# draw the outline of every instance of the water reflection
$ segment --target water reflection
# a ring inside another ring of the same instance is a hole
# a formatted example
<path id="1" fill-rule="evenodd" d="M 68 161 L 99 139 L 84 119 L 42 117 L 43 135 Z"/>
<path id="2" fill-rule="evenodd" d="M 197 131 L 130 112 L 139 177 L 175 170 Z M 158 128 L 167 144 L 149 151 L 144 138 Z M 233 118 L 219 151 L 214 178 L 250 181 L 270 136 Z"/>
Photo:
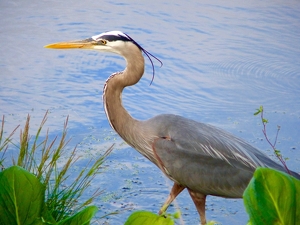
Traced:
<path id="1" fill-rule="evenodd" d="M 116 141 L 116 149 L 107 163 L 109 168 L 100 182 L 96 181 L 95 185 L 103 184 L 108 188 L 107 195 L 112 197 L 103 206 L 105 213 L 128 205 L 136 209 L 148 209 L 156 211 L 168 193 L 168 182 L 157 169 L 133 150 L 125 145 L 110 129 L 103 111 L 101 95 L 103 85 L 109 74 L 124 69 L 124 60 L 117 56 L 85 51 L 52 51 L 41 47 L 52 42 L 85 38 L 107 30 L 121 30 L 128 33 L 145 48 L 163 61 L 164 66 L 156 69 L 156 75 L 153 85 L 149 86 L 152 73 L 150 63 L 147 64 L 145 77 L 136 86 L 126 89 L 123 102 L 132 115 L 140 119 L 146 119 L 160 113 L 173 113 L 222 127 L 247 140 L 261 149 L 270 149 L 262 140 L 261 126 L 253 113 L 259 105 L 264 105 L 270 122 L 269 128 L 271 137 L 275 133 L 277 123 L 282 127 L 278 147 L 284 150 L 284 155 L 290 158 L 289 165 L 293 170 L 300 171 L 299 163 L 300 89 L 300 45 L 300 6 L 298 1 L 284 1 L 218 2 L 198 1 L 163 3 L 159 1 L 144 2 L 86 1 L 82 2 L 58 1 L 47 2 L 4 1 L 0 2 L 0 39 L 2 43 L 0 57 L 0 113 L 6 115 L 8 132 L 16 125 L 24 122 L 28 112 L 32 115 L 32 133 L 34 133 L 46 110 L 50 110 L 48 126 L 52 132 L 60 131 L 66 116 L 70 115 L 70 135 L 74 137 L 72 144 L 82 143 L 80 147 L 89 149 L 91 155 Z M 246 224 L 247 218 L 240 200 L 226 200 L 218 198 L 208 198 L 208 218 L 228 224 Z M 178 203 L 181 207 L 186 224 L 196 224 L 197 214 L 186 193 L 179 197 Z M 121 224 L 129 213 L 126 212 L 110 219 L 110 224 Z M 126 197 L 118 199 L 124 192 Z"/>

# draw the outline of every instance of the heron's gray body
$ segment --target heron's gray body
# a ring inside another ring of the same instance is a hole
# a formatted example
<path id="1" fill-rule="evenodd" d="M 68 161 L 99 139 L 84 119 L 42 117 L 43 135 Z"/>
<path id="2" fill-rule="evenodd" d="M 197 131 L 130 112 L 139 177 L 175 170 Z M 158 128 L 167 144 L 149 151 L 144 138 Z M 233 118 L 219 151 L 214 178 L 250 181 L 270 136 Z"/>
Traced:
<path id="1" fill-rule="evenodd" d="M 273 168 L 281 171 L 285 171 L 282 166 L 272 160 L 264 154 L 244 141 L 216 127 L 198 122 L 175 115 L 165 114 L 157 116 L 145 121 L 133 119 L 123 106 L 121 96 L 124 88 L 135 84 L 139 81 L 144 72 L 144 59 L 142 52 L 146 54 L 150 60 L 150 54 L 126 34 L 118 31 L 103 33 L 88 39 L 80 41 L 64 42 L 48 45 L 47 48 L 58 48 L 62 49 L 71 48 L 92 49 L 116 53 L 124 57 L 126 61 L 126 67 L 124 71 L 111 75 L 104 85 L 103 98 L 105 111 L 109 122 L 112 127 L 126 142 L 159 167 L 174 183 L 170 195 L 161 209 L 160 213 L 164 212 L 181 191 L 187 188 L 199 213 L 202 225 L 206 223 L 205 210 L 206 195 L 212 195 L 233 198 L 240 198 L 249 182 L 255 169 L 260 166 Z M 300 178 L 299 174 L 292 172 L 293 176 Z"/>
<path id="2" fill-rule="evenodd" d="M 157 166 L 164 169 L 163 172 L 172 180 L 194 191 L 207 195 L 221 196 L 231 198 L 240 198 L 249 182 L 256 167 L 268 167 L 280 170 L 285 171 L 283 167 L 249 144 L 227 132 L 210 125 L 202 123 L 179 116 L 170 114 L 163 114 L 140 123 L 145 128 L 150 127 L 154 136 L 153 148 L 160 160 L 153 161 Z M 145 152 L 141 150 L 142 155 Z"/>

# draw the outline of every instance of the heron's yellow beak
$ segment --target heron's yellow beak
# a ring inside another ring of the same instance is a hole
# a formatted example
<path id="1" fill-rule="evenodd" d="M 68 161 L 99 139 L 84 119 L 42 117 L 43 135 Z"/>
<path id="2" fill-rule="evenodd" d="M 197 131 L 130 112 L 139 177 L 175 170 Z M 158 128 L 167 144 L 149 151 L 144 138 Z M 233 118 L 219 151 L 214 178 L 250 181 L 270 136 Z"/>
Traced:
<path id="1" fill-rule="evenodd" d="M 75 41 L 61 42 L 51 44 L 44 46 L 45 48 L 58 49 L 93 49 L 93 47 L 95 43 L 95 41 L 90 39 L 86 39 L 86 40 L 79 41 Z"/>

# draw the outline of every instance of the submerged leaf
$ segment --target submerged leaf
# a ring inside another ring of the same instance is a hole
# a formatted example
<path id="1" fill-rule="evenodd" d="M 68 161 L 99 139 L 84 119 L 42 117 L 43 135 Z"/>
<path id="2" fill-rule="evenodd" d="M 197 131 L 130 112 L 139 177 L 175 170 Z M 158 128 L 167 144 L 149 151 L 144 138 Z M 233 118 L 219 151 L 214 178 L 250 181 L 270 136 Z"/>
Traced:
<path id="1" fill-rule="evenodd" d="M 155 214 L 151 212 L 143 211 L 138 211 L 133 213 L 132 213 L 127 220 L 125 224 L 126 225 L 142 225 L 140 224 L 147 225 L 173 225 L 174 223 L 174 221 L 169 217 L 166 218 L 166 217 Z"/>
<path id="2" fill-rule="evenodd" d="M 300 219 L 300 181 L 288 174 L 267 168 L 257 168 L 253 177 L 245 191 L 243 197 L 245 206 L 250 218 L 250 224 L 254 225 L 267 224 L 296 224 Z"/>

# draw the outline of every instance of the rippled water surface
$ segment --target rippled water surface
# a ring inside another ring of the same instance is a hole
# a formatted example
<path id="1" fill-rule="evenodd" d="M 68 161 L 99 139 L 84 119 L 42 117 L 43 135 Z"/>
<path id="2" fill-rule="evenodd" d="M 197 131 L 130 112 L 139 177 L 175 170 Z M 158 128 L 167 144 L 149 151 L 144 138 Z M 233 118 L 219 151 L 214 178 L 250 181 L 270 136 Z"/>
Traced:
<path id="1" fill-rule="evenodd" d="M 42 48 L 45 45 L 54 42 L 86 38 L 108 30 L 120 30 L 126 32 L 146 49 L 164 62 L 162 69 L 156 62 L 154 83 L 149 87 L 152 76 L 151 64 L 147 62 L 145 75 L 138 84 L 125 90 L 123 103 L 133 116 L 139 119 L 146 119 L 160 113 L 172 113 L 215 125 L 231 132 L 265 151 L 270 148 L 263 139 L 259 118 L 253 116 L 254 110 L 263 104 L 269 122 L 268 126 L 270 137 L 274 138 L 277 125 L 281 126 L 278 145 L 285 157 L 289 157 L 288 166 L 294 170 L 300 172 L 300 5 L 299 1 L 250 1 L 243 3 L 236 1 L 225 2 L 221 1 L 191 1 L 187 2 L 171 1 L 163 3 L 159 1 L 138 2 L 134 1 L 63 1 L 0 1 L 0 39 L 1 43 L 0 64 L 0 114 L 5 115 L 7 133 L 19 124 L 23 124 L 28 113 L 32 116 L 31 128 L 34 133 L 46 110 L 50 112 L 46 127 L 50 129 L 51 135 L 56 135 L 61 129 L 66 116 L 69 115 L 69 135 L 73 138 L 70 144 L 74 146 L 80 142 L 79 148 L 84 156 L 83 164 L 94 154 L 101 152 L 113 143 L 117 143 L 115 149 L 106 163 L 106 172 L 95 180 L 93 186 L 106 188 L 101 200 L 95 204 L 100 208 L 99 216 L 112 211 L 128 208 L 157 211 L 167 196 L 171 184 L 157 168 L 125 144 L 110 128 L 103 110 L 101 94 L 103 83 L 112 72 L 123 70 L 126 62 L 119 56 L 89 51 L 56 51 Z M 246 224 L 247 216 L 243 208 L 242 200 L 231 200 L 214 197 L 207 197 L 207 218 L 226 224 Z M 180 207 L 185 224 L 197 224 L 198 216 L 188 194 L 183 192 L 175 203 L 175 207 Z M 123 224 L 130 212 L 124 209 L 119 215 L 107 217 L 107 224 Z M 173 206 L 169 211 L 175 211 Z"/>

